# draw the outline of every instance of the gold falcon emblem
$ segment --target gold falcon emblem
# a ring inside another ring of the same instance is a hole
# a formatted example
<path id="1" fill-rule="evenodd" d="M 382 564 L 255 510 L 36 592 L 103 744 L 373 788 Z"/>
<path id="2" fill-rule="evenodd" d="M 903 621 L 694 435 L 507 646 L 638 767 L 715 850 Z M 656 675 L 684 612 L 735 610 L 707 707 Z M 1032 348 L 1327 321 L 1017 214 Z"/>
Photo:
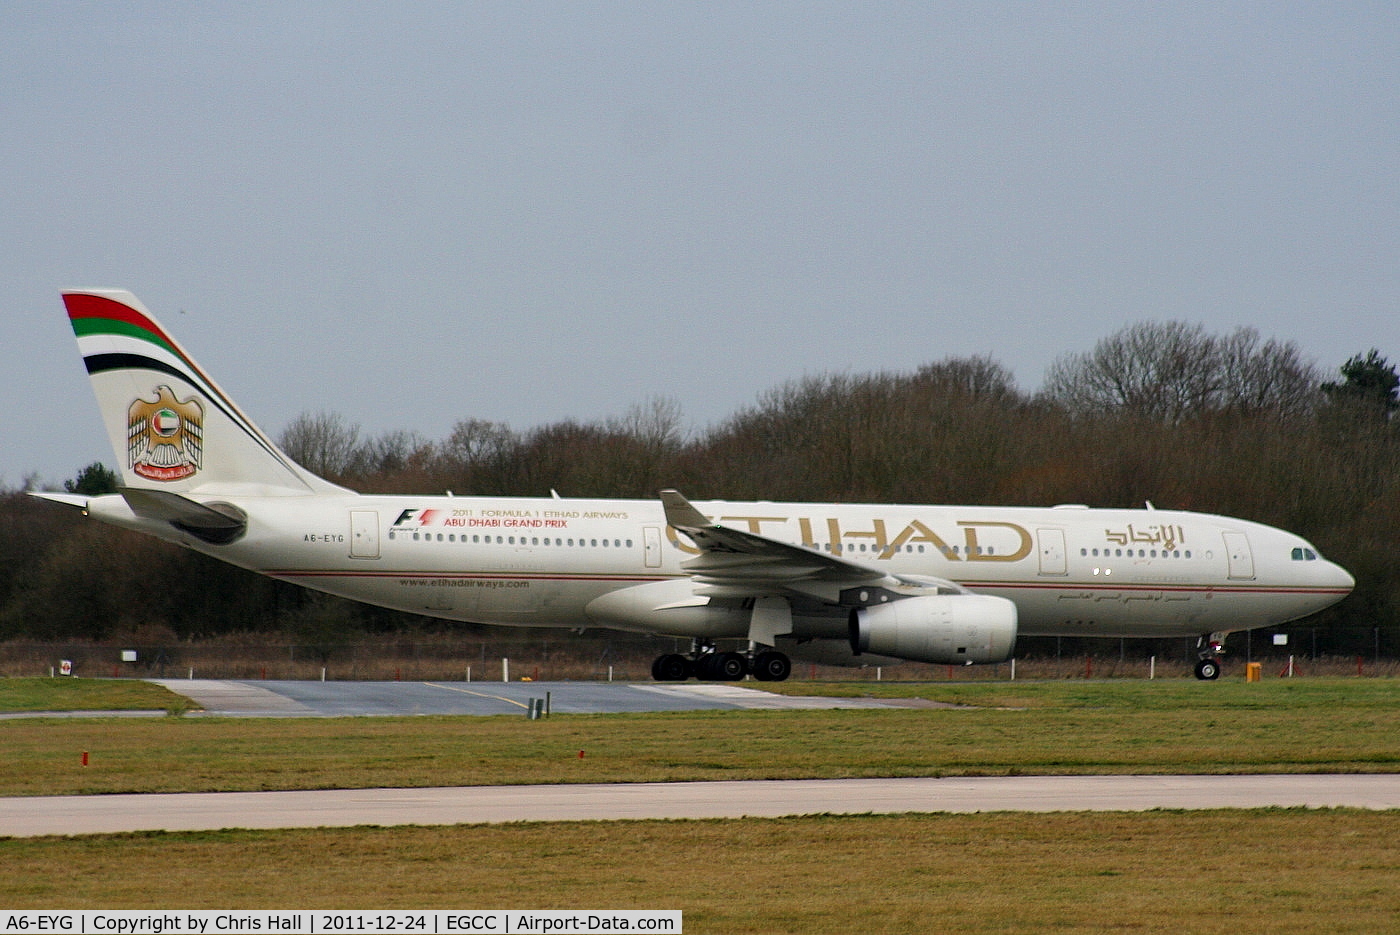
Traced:
<path id="1" fill-rule="evenodd" d="M 136 399 L 128 409 L 127 449 L 130 468 L 139 476 L 158 481 L 175 481 L 192 475 L 202 467 L 203 441 L 202 428 L 203 406 L 194 398 L 179 402 L 169 386 L 161 385 L 156 390 L 155 400 Z"/>

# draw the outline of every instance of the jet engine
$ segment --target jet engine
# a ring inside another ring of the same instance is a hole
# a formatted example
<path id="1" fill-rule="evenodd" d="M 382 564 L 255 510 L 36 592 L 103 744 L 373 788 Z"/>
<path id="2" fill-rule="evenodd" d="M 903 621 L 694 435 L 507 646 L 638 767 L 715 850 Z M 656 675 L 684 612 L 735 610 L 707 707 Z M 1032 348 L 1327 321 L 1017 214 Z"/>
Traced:
<path id="1" fill-rule="evenodd" d="M 997 663 L 1007 660 L 1013 651 L 1017 633 L 1017 610 L 1011 600 L 987 595 L 969 594 L 946 594 L 909 598 L 853 610 L 849 617 L 849 639 L 852 652 L 857 655 L 867 652 L 915 661 L 945 664 Z"/>

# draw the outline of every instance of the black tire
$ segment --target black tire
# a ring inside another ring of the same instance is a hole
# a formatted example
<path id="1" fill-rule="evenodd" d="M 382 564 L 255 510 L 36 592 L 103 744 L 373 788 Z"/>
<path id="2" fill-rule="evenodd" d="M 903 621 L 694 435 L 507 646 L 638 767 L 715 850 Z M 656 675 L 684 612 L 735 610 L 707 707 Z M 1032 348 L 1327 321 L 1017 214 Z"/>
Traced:
<path id="1" fill-rule="evenodd" d="M 675 653 L 661 655 L 655 660 L 652 666 L 652 673 L 654 680 L 659 681 L 679 682 L 686 681 L 692 674 L 692 664 L 685 656 Z"/>
<path id="2" fill-rule="evenodd" d="M 789 676 L 791 671 L 791 663 L 788 657 L 783 653 L 775 651 L 765 651 L 758 654 L 753 661 L 752 672 L 755 678 L 760 681 L 770 681 L 777 682 L 786 680 Z"/>
<path id="3" fill-rule="evenodd" d="M 1217 680 L 1220 674 L 1221 666 L 1219 659 L 1210 658 L 1199 660 L 1195 667 L 1195 675 L 1198 680 Z"/>
<path id="4" fill-rule="evenodd" d="M 741 653 L 735 652 L 714 653 L 709 664 L 709 673 L 707 677 L 719 681 L 735 681 L 740 680 L 748 673 L 748 666 L 747 661 Z"/>

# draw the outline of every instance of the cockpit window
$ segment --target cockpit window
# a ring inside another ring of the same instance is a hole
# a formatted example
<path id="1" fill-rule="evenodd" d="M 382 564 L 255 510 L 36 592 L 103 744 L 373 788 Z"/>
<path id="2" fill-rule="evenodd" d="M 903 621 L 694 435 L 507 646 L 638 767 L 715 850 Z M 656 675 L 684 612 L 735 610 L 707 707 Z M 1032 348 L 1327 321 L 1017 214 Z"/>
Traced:
<path id="1" fill-rule="evenodd" d="M 1317 553 L 1311 548 L 1296 547 L 1292 549 L 1291 558 L 1294 561 L 1316 561 L 1318 557 Z"/>

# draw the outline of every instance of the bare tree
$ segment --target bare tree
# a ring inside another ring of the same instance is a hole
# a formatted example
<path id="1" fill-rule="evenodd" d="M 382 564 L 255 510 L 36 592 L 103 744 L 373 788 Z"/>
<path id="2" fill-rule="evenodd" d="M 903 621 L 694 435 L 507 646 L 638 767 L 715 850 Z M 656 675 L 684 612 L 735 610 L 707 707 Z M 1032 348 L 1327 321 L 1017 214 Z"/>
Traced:
<path id="1" fill-rule="evenodd" d="M 360 430 L 358 424 L 347 424 L 340 415 L 323 411 L 315 414 L 304 413 L 296 417 L 283 432 L 279 440 L 280 447 L 299 464 L 316 474 L 329 477 L 341 477 L 352 469 Z"/>
<path id="2" fill-rule="evenodd" d="M 988 355 L 967 357 L 950 357 L 938 362 L 925 365 L 917 370 L 914 377 L 915 383 L 926 383 L 946 394 L 978 399 L 1009 400 L 1018 396 L 1012 372 Z"/>
<path id="3" fill-rule="evenodd" d="M 349 472 L 362 477 L 390 474 L 405 471 L 418 462 L 430 460 L 430 454 L 434 446 L 416 432 L 403 429 L 385 431 L 354 446 L 348 466 Z"/>
<path id="4" fill-rule="evenodd" d="M 1250 414 L 1269 413 L 1286 416 L 1303 415 L 1311 411 L 1315 404 L 1322 374 L 1315 364 L 1304 358 L 1297 344 L 1271 339 L 1262 343 L 1257 329 L 1242 327 L 1217 341 L 1216 365 L 1221 372 L 1221 388 L 1219 407 Z"/>
<path id="5" fill-rule="evenodd" d="M 655 396 L 642 403 L 632 405 L 621 418 L 610 420 L 608 426 L 611 430 L 631 437 L 650 451 L 661 453 L 678 448 L 684 442 L 683 411 L 678 401 L 672 397 Z"/>
<path id="6" fill-rule="evenodd" d="M 1210 335 L 1201 324 L 1144 322 L 1131 325 L 1099 341 L 1091 352 L 1063 355 L 1051 364 L 1041 395 L 1077 415 L 1091 416 L 1118 412 L 1173 424 L 1194 415 L 1229 410 L 1251 413 L 1297 414 L 1309 409 L 1321 378 L 1315 366 L 1304 359 L 1296 345 L 1272 340 L 1261 344 L 1258 332 L 1245 326 L 1224 337 Z"/>
<path id="7" fill-rule="evenodd" d="M 441 455 L 461 468 L 471 469 L 483 467 L 497 462 L 519 442 L 518 437 L 506 424 L 473 418 L 457 421 L 447 440 L 440 445 Z"/>

